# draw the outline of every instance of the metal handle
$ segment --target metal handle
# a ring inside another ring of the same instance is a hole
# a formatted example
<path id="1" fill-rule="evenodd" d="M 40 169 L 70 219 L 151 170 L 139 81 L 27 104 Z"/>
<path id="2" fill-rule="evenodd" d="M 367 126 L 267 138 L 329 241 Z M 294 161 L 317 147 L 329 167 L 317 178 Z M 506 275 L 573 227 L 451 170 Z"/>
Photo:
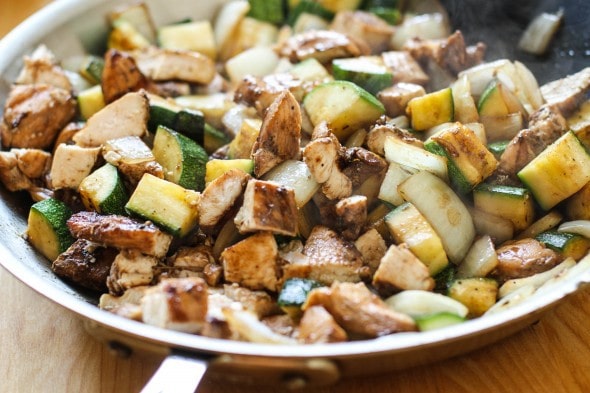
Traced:
<path id="1" fill-rule="evenodd" d="M 209 365 L 209 359 L 195 357 L 195 355 L 185 355 L 179 352 L 175 351 L 165 358 L 156 372 L 141 391 L 141 393 L 194 393 L 198 387 Z"/>

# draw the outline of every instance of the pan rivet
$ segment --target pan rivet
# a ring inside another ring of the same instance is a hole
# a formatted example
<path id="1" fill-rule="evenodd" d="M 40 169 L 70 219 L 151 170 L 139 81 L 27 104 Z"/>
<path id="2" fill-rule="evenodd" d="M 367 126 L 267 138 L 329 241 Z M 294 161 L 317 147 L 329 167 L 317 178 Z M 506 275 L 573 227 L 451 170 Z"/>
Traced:
<path id="1" fill-rule="evenodd" d="M 308 383 L 308 379 L 305 375 L 297 374 L 287 374 L 282 377 L 282 382 L 285 387 L 291 390 L 300 389 L 306 387 Z"/>
<path id="2" fill-rule="evenodd" d="M 115 340 L 108 342 L 108 347 L 110 351 L 110 352 L 117 356 L 122 358 L 126 358 L 130 357 L 132 353 L 132 349 L 124 344 L 121 343 Z"/>

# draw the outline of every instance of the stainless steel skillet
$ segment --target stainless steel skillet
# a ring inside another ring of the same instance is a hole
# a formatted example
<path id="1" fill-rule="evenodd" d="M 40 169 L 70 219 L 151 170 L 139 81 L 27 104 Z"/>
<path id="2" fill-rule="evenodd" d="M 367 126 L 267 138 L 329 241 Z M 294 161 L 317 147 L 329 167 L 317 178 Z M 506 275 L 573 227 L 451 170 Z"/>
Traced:
<path id="1" fill-rule="evenodd" d="M 222 372 L 237 380 L 260 381 L 272 384 L 284 383 L 289 386 L 330 384 L 341 377 L 365 375 L 427 363 L 460 354 L 494 342 L 534 322 L 569 293 L 573 292 L 583 283 L 590 282 L 590 274 L 585 274 L 562 283 L 551 290 L 520 305 L 507 312 L 469 322 L 454 328 L 424 333 L 401 334 L 370 340 L 340 344 L 305 346 L 274 346 L 217 340 L 160 329 L 124 319 L 99 310 L 95 305 L 97 300 L 94 295 L 62 281 L 53 275 L 46 260 L 35 253 L 22 237 L 25 230 L 28 207 L 26 195 L 9 193 L 2 189 L 0 207 L 0 263 L 25 284 L 79 316 L 89 331 L 101 340 L 136 349 L 150 350 L 171 355 L 165 363 L 191 360 L 195 366 L 187 375 L 197 378 L 208 366 L 211 372 Z M 4 98 L 20 67 L 22 55 L 31 51 L 38 43 L 45 42 L 59 57 L 94 49 L 104 40 L 105 26 L 102 16 L 118 2 L 97 0 L 83 1 L 62 0 L 54 3 L 28 20 L 0 42 L 0 99 Z M 165 2 L 148 1 L 159 24 L 187 17 L 210 17 L 221 1 L 200 1 L 197 6 L 170 0 Z M 179 386 L 175 385 L 173 390 L 180 391 Z"/>

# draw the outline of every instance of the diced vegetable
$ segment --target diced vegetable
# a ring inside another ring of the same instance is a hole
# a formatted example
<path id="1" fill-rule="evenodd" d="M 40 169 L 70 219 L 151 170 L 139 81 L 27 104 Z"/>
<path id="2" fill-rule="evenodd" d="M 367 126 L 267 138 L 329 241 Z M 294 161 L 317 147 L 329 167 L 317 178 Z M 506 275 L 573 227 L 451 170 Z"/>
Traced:
<path id="1" fill-rule="evenodd" d="M 160 125 L 174 130 L 192 139 L 202 145 L 204 141 L 204 117 L 203 113 L 195 109 L 183 108 L 169 101 L 156 96 L 149 96 L 150 115 L 148 125 L 148 130 L 155 132 Z"/>
<path id="2" fill-rule="evenodd" d="M 543 209 L 548 210 L 560 202 L 578 191 L 590 181 L 590 156 L 573 132 L 569 131 L 548 147 L 521 170 L 517 174 L 520 180 L 530 189 L 536 200 Z"/>
<path id="3" fill-rule="evenodd" d="M 239 130 L 234 139 L 230 142 L 228 152 L 228 157 L 235 159 L 240 158 L 245 158 L 250 159 L 251 157 L 252 149 L 255 142 L 258 137 L 263 122 L 259 119 L 244 119 Z"/>
<path id="4" fill-rule="evenodd" d="M 293 189 L 295 193 L 295 198 L 298 208 L 301 208 L 310 200 L 320 187 L 313 177 L 307 165 L 303 161 L 287 160 L 275 167 L 264 175 L 262 179 L 272 181 Z"/>
<path id="5" fill-rule="evenodd" d="M 428 331 L 442 328 L 450 326 L 464 322 L 466 319 L 455 314 L 446 312 L 438 313 L 420 317 L 416 317 L 415 321 L 420 331 Z"/>
<path id="6" fill-rule="evenodd" d="M 390 203 L 395 206 L 399 206 L 403 203 L 403 199 L 399 193 L 398 187 L 403 181 L 417 171 L 406 167 L 405 167 L 395 162 L 390 162 L 388 169 L 380 187 L 378 198 L 383 201 Z"/>
<path id="7" fill-rule="evenodd" d="M 90 55 L 85 57 L 80 66 L 79 71 L 81 75 L 85 78 L 91 83 L 96 84 L 100 84 L 102 78 L 102 74 L 104 66 L 104 59 L 100 57 Z"/>
<path id="8" fill-rule="evenodd" d="M 485 277 L 497 266 L 498 260 L 494 245 L 490 236 L 486 235 L 476 240 L 471 247 L 463 261 L 459 265 L 456 276 L 458 278 Z"/>
<path id="9" fill-rule="evenodd" d="M 503 298 L 523 287 L 527 286 L 531 286 L 534 288 L 538 288 L 550 280 L 561 275 L 576 264 L 575 260 L 572 258 L 568 258 L 551 269 L 541 273 L 534 274 L 534 275 L 522 278 L 509 280 L 504 283 L 499 289 L 499 293 L 498 294 L 499 298 Z"/>
<path id="10" fill-rule="evenodd" d="M 158 41 L 161 47 L 169 49 L 175 49 L 197 51 L 207 56 L 212 59 L 215 59 L 217 55 L 217 49 L 214 37 L 213 29 L 210 21 L 196 21 L 186 23 L 174 24 L 160 27 L 158 30 Z"/>
<path id="11" fill-rule="evenodd" d="M 429 171 L 445 181 L 448 177 L 447 170 L 447 161 L 446 157 L 434 154 L 424 149 L 404 142 L 397 138 L 388 136 L 385 140 L 384 147 L 385 157 L 388 162 L 393 162 L 417 170 Z"/>
<path id="12" fill-rule="evenodd" d="M 347 80 L 356 84 L 364 89 L 373 95 L 387 87 L 392 86 L 393 75 L 385 65 L 381 56 L 361 56 L 363 57 L 340 59 L 335 59 L 332 63 L 332 72 L 335 79 L 340 80 Z"/>
<path id="13" fill-rule="evenodd" d="M 285 15 L 285 11 L 284 7 L 283 0 L 248 0 L 250 4 L 250 10 L 248 16 L 264 21 L 276 24 L 283 22 Z"/>
<path id="14" fill-rule="evenodd" d="M 557 210 L 553 210 L 533 223 L 527 228 L 521 232 L 516 238 L 517 239 L 533 238 L 539 234 L 547 231 L 552 229 L 558 225 L 562 221 L 563 217 Z"/>
<path id="15" fill-rule="evenodd" d="M 82 91 L 78 95 L 78 105 L 81 117 L 85 120 L 89 119 L 93 115 L 97 112 L 104 108 L 105 104 L 103 93 L 100 85 L 96 85 L 92 87 Z"/>
<path id="16" fill-rule="evenodd" d="M 248 49 L 227 60 L 224 67 L 232 82 L 236 83 L 242 80 L 246 75 L 263 76 L 272 72 L 277 67 L 279 59 L 273 48 L 261 46 Z"/>
<path id="17" fill-rule="evenodd" d="M 213 159 L 206 162 L 206 169 L 205 182 L 208 183 L 212 181 L 226 172 L 232 169 L 238 169 L 242 170 L 247 173 L 252 174 L 254 166 L 254 162 L 250 159 L 229 159 L 225 160 L 219 159 Z"/>
<path id="18" fill-rule="evenodd" d="M 549 231 L 538 234 L 535 238 L 546 246 L 561 254 L 566 258 L 570 257 L 576 260 L 581 259 L 588 251 L 590 247 L 590 239 L 587 238 L 578 234 L 561 231 Z"/>
<path id="19" fill-rule="evenodd" d="M 449 289 L 449 296 L 465 305 L 469 310 L 469 316 L 474 317 L 480 316 L 492 307 L 496 303 L 498 292 L 498 282 L 489 278 L 466 278 L 454 280 Z"/>
<path id="20" fill-rule="evenodd" d="M 330 21 L 334 16 L 334 12 L 328 10 L 319 2 L 312 0 L 300 0 L 297 5 L 290 10 L 287 21 L 288 25 L 294 26 L 300 17 L 305 14 L 309 15 L 313 15 L 323 19 L 323 20 Z"/>
<path id="21" fill-rule="evenodd" d="M 422 214 L 410 203 L 406 202 L 388 214 L 385 218 L 385 222 L 391 233 L 394 240 L 398 243 L 406 243 L 410 249 L 428 268 L 432 277 L 445 268 L 449 263 L 440 238 Z"/>
<path id="22" fill-rule="evenodd" d="M 534 18 L 526 28 L 518 44 L 519 49 L 535 55 L 541 55 L 546 52 L 547 48 L 560 25 L 563 18 L 563 11 L 561 8 L 557 13 L 553 14 L 544 12 Z"/>
<path id="23" fill-rule="evenodd" d="M 412 128 L 419 131 L 422 131 L 446 122 L 450 122 L 454 120 L 454 106 L 452 88 L 447 88 L 412 99 L 408 104 L 407 111 L 411 121 Z"/>
<path id="24" fill-rule="evenodd" d="M 535 218 L 533 201 L 528 190 L 523 188 L 482 183 L 475 188 L 473 194 L 474 204 L 475 208 L 509 220 L 513 223 L 515 231 L 520 231 L 531 225 Z"/>
<path id="25" fill-rule="evenodd" d="M 125 214 L 124 207 L 128 199 L 124 184 L 115 166 L 108 163 L 93 172 L 83 180 L 78 188 L 82 202 L 86 208 L 103 214 Z"/>
<path id="26" fill-rule="evenodd" d="M 72 244 L 74 240 L 71 235 L 66 223 L 72 213 L 71 209 L 64 203 L 56 199 L 49 198 L 32 205 L 29 213 L 27 231 L 27 238 L 34 248 L 47 258 L 52 261 L 54 260 Z"/>
<path id="27" fill-rule="evenodd" d="M 390 297 L 385 300 L 388 305 L 395 310 L 409 315 L 414 318 L 444 312 L 452 313 L 461 317 L 466 317 L 469 311 L 467 307 L 458 301 L 444 295 L 426 291 L 416 290 L 406 290 Z"/>
<path id="28" fill-rule="evenodd" d="M 124 208 L 131 214 L 151 221 L 173 235 L 183 237 L 187 235 L 197 224 L 198 212 L 198 205 L 200 198 L 200 193 L 182 187 L 167 180 L 161 179 L 149 174 L 145 174 L 139 183 Z"/>
<path id="29" fill-rule="evenodd" d="M 164 168 L 164 175 L 165 179 L 173 182 L 185 188 L 197 190 L 201 191 L 204 187 L 205 181 L 206 164 L 208 157 L 204 149 L 194 141 L 175 131 L 159 125 L 154 140 L 153 152 L 157 162 Z"/>
<path id="30" fill-rule="evenodd" d="M 284 283 L 277 299 L 277 304 L 286 312 L 290 315 L 295 318 L 301 315 L 301 306 L 305 303 L 308 294 L 312 289 L 320 287 L 322 285 L 315 280 L 303 278 L 289 278 Z"/>
<path id="31" fill-rule="evenodd" d="M 470 248 L 475 235 L 475 230 L 471 215 L 461 200 L 445 182 L 427 171 L 421 171 L 409 177 L 399 186 L 400 192 L 404 199 L 414 205 L 432 226 L 441 239 L 445 251 L 450 261 L 458 264 L 465 256 Z"/>
<path id="32" fill-rule="evenodd" d="M 345 141 L 356 130 L 370 124 L 384 114 L 384 107 L 376 98 L 366 91 L 353 83 L 346 81 L 334 81 L 322 84 L 314 88 L 310 93 L 305 96 L 303 103 L 306 111 L 313 125 L 316 126 L 323 121 L 327 122 L 329 128 L 341 141 Z"/>

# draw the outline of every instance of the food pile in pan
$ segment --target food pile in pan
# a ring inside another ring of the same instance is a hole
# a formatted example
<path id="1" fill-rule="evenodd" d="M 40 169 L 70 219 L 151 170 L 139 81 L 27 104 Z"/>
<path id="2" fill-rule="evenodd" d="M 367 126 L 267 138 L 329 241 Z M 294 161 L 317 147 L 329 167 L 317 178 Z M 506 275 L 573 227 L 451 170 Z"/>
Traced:
<path id="1" fill-rule="evenodd" d="M 105 52 L 59 60 L 43 45 L 28 56 L 6 99 L 1 126 L 0 179 L 6 189 L 32 196 L 26 236 L 34 248 L 51 261 L 53 272 L 71 283 L 101 293 L 99 307 L 116 314 L 164 328 L 219 338 L 283 344 L 338 342 L 441 328 L 504 310 L 590 267 L 590 101 L 590 67 L 539 87 L 534 75 L 521 63 L 505 59 L 485 60 L 485 43 L 466 43 L 461 31 L 451 31 L 445 11 L 436 5 L 421 11 L 385 1 L 253 0 L 225 2 L 213 20 L 188 20 L 155 27 L 146 4 L 125 5 L 108 14 L 109 31 Z"/>

